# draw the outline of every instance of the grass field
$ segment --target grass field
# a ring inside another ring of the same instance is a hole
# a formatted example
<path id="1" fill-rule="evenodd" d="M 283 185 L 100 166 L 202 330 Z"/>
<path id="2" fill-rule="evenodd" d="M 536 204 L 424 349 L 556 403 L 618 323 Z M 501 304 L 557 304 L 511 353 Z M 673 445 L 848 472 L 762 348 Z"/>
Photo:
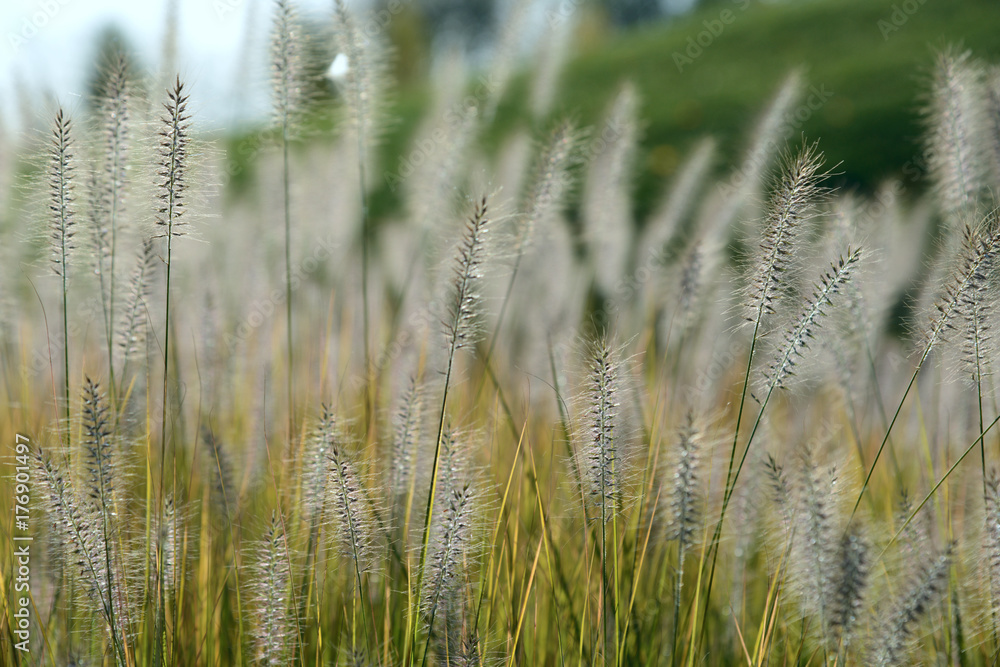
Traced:
<path id="1" fill-rule="evenodd" d="M 344 3 L 334 2 L 327 46 L 306 49 L 292 2 L 271 4 L 273 118 L 260 131 L 215 141 L 198 133 L 184 79 L 160 72 L 161 93 L 143 97 L 124 54 L 104 64 L 103 88 L 88 112 L 52 111 L 43 137 L 2 137 L 14 157 L 0 163 L 0 191 L 7 214 L 0 251 L 0 511 L 1 665 L 987 665 L 1000 656 L 1000 444 L 994 362 L 1000 240 L 1000 73 L 987 3 L 922 4 L 885 40 L 878 25 L 893 3 L 714 4 L 675 24 L 607 38 L 584 21 L 561 51 L 557 30 L 526 66 L 501 48 L 482 73 L 455 61 L 419 88 L 395 89 L 384 45 Z M 679 71 L 673 55 L 705 29 L 711 41 Z M 512 18 L 499 43 L 522 30 Z"/>

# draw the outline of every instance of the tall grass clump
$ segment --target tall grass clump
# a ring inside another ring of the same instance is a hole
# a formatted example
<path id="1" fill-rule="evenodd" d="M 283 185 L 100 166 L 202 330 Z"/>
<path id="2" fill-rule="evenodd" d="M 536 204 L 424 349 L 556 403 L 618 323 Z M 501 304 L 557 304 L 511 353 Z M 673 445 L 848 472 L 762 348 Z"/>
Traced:
<path id="1" fill-rule="evenodd" d="M 938 55 L 924 100 L 927 182 L 888 180 L 870 194 L 830 168 L 818 143 L 796 137 L 805 70 L 777 78 L 742 146 L 708 136 L 648 147 L 643 77 L 621 58 L 622 85 L 579 110 L 556 82 L 565 57 L 569 72 L 601 58 L 602 43 L 574 62 L 575 37 L 593 31 L 590 13 L 574 29 L 569 10 L 544 16 L 566 44 L 531 44 L 531 1 L 513 3 L 497 48 L 435 61 L 433 94 L 417 81 L 400 88 L 399 125 L 385 134 L 384 37 L 408 54 L 399 72 L 414 70 L 406 34 L 418 9 L 401 3 L 365 18 L 337 0 L 326 17 L 296 16 L 292 1 L 269 3 L 271 116 L 226 137 L 227 160 L 206 160 L 212 134 L 189 114 L 188 87 L 169 65 L 182 41 L 172 4 L 166 49 L 171 78 L 162 111 L 147 109 L 137 61 L 116 54 L 103 70 L 85 123 L 59 110 L 35 144 L 0 132 L 0 245 L 0 440 L 12 443 L 12 474 L 0 475 L 0 511 L 11 517 L 0 545 L 0 576 L 14 609 L 0 617 L 0 635 L 17 639 L 29 608 L 30 654 L 0 641 L 0 665 L 376 665 L 810 665 L 994 664 L 1000 644 L 1000 503 L 995 366 L 998 223 L 992 193 L 1000 167 L 997 67 L 954 48 Z M 23 205 L 41 204 L 47 238 L 7 244 Z M 224 197 L 196 197 L 218 169 L 231 179 Z M 51 258 L 56 280 L 37 281 L 18 269 Z M 216 220 L 188 246 L 193 209 Z M 245 99 L 264 99 L 245 76 L 238 85 Z M 337 116 L 306 102 L 336 99 Z M 522 77 L 515 70 L 521 48 L 530 54 Z M 370 178 L 387 158 L 397 170 Z M 843 113 L 836 101 L 816 119 Z M 19 558 L 30 548 L 30 576 Z"/>

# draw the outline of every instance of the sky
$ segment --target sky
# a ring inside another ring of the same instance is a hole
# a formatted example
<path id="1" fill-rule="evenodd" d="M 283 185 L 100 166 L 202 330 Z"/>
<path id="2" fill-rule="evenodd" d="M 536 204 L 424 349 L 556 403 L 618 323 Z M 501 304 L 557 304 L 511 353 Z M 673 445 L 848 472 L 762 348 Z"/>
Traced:
<path id="1" fill-rule="evenodd" d="M 160 63 L 168 9 L 168 0 L 0 0 L 0 117 L 5 125 L 17 127 L 22 123 L 16 99 L 25 90 L 38 108 L 45 108 L 44 100 L 53 96 L 59 104 L 72 110 L 83 106 L 86 76 L 93 62 L 95 37 L 104 27 L 114 24 L 124 32 L 147 67 Z M 178 70 L 191 89 L 193 109 L 206 128 L 223 127 L 235 117 L 254 116 L 253 103 L 263 107 L 267 98 L 251 96 L 250 108 L 235 109 L 234 100 L 247 100 L 235 91 L 240 55 L 248 25 L 254 38 L 253 59 L 247 69 L 260 79 L 265 71 L 266 43 L 271 5 L 270 0 L 178 0 Z M 300 11 L 329 12 L 333 2 L 329 0 L 296 0 Z"/>

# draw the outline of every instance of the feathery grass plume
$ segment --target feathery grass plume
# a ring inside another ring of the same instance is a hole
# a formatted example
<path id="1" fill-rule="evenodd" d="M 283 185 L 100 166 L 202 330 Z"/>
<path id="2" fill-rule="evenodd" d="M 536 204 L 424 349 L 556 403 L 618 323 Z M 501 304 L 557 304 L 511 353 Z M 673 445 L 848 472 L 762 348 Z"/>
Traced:
<path id="1" fill-rule="evenodd" d="M 917 625 L 930 608 L 940 599 L 947 589 L 948 573 L 952 562 L 955 545 L 951 543 L 939 554 L 923 553 L 918 556 L 920 560 L 913 563 L 916 572 L 908 586 L 890 609 L 879 629 L 872 653 L 874 663 L 882 667 L 906 663 L 908 649 Z"/>
<path id="2" fill-rule="evenodd" d="M 177 541 L 178 519 L 172 493 L 166 497 L 163 514 L 160 520 L 156 547 L 158 554 L 153 564 L 154 568 L 158 562 L 162 570 L 160 578 L 168 592 L 172 594 L 176 588 L 179 572 L 177 558 Z"/>
<path id="3" fill-rule="evenodd" d="M 607 340 L 601 339 L 591 343 L 588 353 L 588 371 L 583 397 L 586 407 L 586 413 L 580 438 L 582 442 L 577 449 L 580 460 L 579 467 L 585 479 L 588 495 L 594 507 L 600 510 L 602 524 L 611 521 L 620 510 L 626 470 L 624 466 L 627 460 L 626 444 L 627 436 L 622 427 L 621 418 L 621 364 Z"/>
<path id="4" fill-rule="evenodd" d="M 582 208 L 583 225 L 597 286 L 607 295 L 611 295 L 617 282 L 624 275 L 633 235 L 631 192 L 635 155 L 639 134 L 638 115 L 639 97 L 633 84 L 623 85 L 606 116 L 601 134 L 594 141 L 592 150 L 597 151 L 587 171 Z"/>
<path id="5" fill-rule="evenodd" d="M 801 461 L 795 471 L 793 489 L 795 535 L 791 542 L 790 568 L 799 587 L 800 601 L 807 615 L 817 619 L 822 640 L 827 650 L 835 647 L 833 632 L 833 597 L 837 582 L 834 574 L 837 564 L 840 529 L 837 514 L 837 473 L 835 468 L 818 465 L 813 451 L 808 449 L 801 454 Z"/>
<path id="6" fill-rule="evenodd" d="M 780 180 L 770 200 L 757 255 L 752 265 L 752 272 L 746 301 L 747 307 L 746 319 L 754 325 L 754 340 L 767 329 L 762 329 L 766 317 L 775 313 L 775 302 L 785 284 L 786 275 L 794 268 L 798 238 L 804 225 L 819 215 L 818 202 L 824 191 L 819 184 L 828 174 L 821 172 L 825 158 L 814 143 L 805 145 L 794 158 L 790 158 L 781 173 Z"/>
<path id="7" fill-rule="evenodd" d="M 992 170 L 990 186 L 995 192 L 1000 186 L 1000 65 L 991 65 L 986 68 L 985 81 L 987 104 L 988 144 L 988 152 L 989 162 Z"/>
<path id="8" fill-rule="evenodd" d="M 166 239 L 165 275 L 166 279 L 163 357 L 164 357 L 161 427 L 161 460 L 160 489 L 162 494 L 164 482 L 168 406 L 169 402 L 168 389 L 170 349 L 169 342 L 170 329 L 172 248 L 174 238 L 184 235 L 186 224 L 182 217 L 185 211 L 186 176 L 188 157 L 190 118 L 187 112 L 188 97 L 185 93 L 184 86 L 177 75 L 173 89 L 168 90 L 167 102 L 163 104 L 167 114 L 161 118 L 162 127 L 159 133 L 158 168 L 156 223 L 160 230 L 156 237 Z"/>
<path id="9" fill-rule="evenodd" d="M 275 0 L 270 49 L 271 63 L 271 83 L 274 120 L 284 135 L 292 131 L 305 99 L 301 46 L 303 35 L 300 29 L 296 6 L 289 0 Z"/>
<path id="10" fill-rule="evenodd" d="M 843 256 L 824 273 L 794 324 L 785 332 L 782 344 L 776 356 L 766 368 L 764 377 L 768 393 L 775 388 L 784 387 L 788 379 L 795 374 L 797 359 L 801 358 L 809 345 L 826 314 L 826 308 L 833 305 L 833 298 L 842 292 L 851 279 L 861 256 L 861 249 L 852 250 L 848 247 L 846 259 Z"/>
<path id="11" fill-rule="evenodd" d="M 71 562 L 84 585 L 89 600 L 103 619 L 116 659 L 116 664 L 127 665 L 124 637 L 115 621 L 117 611 L 121 621 L 122 599 L 107 588 L 108 576 L 105 557 L 106 548 L 113 548 L 95 527 L 99 520 L 94 514 L 94 506 L 84 501 L 74 487 L 72 478 L 40 448 L 35 451 L 33 459 L 42 491 L 46 510 L 58 534 L 66 556 Z"/>
<path id="12" fill-rule="evenodd" d="M 486 196 L 475 203 L 472 216 L 467 220 L 465 231 L 457 249 L 453 267 L 453 277 L 449 284 L 445 304 L 444 332 L 447 345 L 447 363 L 438 422 L 425 517 L 417 586 L 419 591 L 429 543 L 434 504 L 438 489 L 448 396 L 455 357 L 458 350 L 475 344 L 481 331 L 478 315 L 480 306 L 486 248 L 486 240 L 490 225 Z"/>
<path id="13" fill-rule="evenodd" d="M 398 519 L 402 517 L 412 499 L 414 480 L 414 470 L 417 454 L 417 446 L 422 431 L 423 409 L 423 392 L 415 377 L 411 377 L 407 388 L 393 417 L 393 435 L 388 484 L 397 505 L 394 509 Z"/>
<path id="14" fill-rule="evenodd" d="M 290 645 L 295 632 L 295 621 L 289 603 L 289 562 L 281 518 L 273 511 L 270 522 L 257 547 L 253 562 L 253 611 L 255 619 L 253 635 L 256 664 L 262 667 L 277 667 L 287 665 L 290 654 Z"/>
<path id="15" fill-rule="evenodd" d="M 493 56 L 486 76 L 488 97 L 484 106 L 484 117 L 488 123 L 494 120 L 497 109 L 513 78 L 520 46 L 523 42 L 526 24 L 533 6 L 533 0 L 512 0 L 507 6 L 508 10 L 496 37 Z"/>
<path id="16" fill-rule="evenodd" d="M 986 305 L 983 298 L 990 287 L 1000 244 L 1000 227 L 992 215 L 990 221 L 981 231 L 967 227 L 963 235 L 963 243 L 957 265 L 935 305 L 936 314 L 932 318 L 929 326 L 923 333 L 924 352 L 921 357 L 921 364 L 937 344 L 949 341 L 951 332 L 960 331 L 966 336 L 963 344 L 975 346 L 976 327 L 982 325 L 982 310 Z M 982 359 L 979 352 L 974 351 L 967 361 L 974 362 Z M 973 340 L 967 340 L 971 333 Z"/>
<path id="17" fill-rule="evenodd" d="M 326 500 L 329 480 L 328 470 L 330 450 L 335 444 L 344 442 L 345 435 L 335 415 L 329 406 L 323 404 L 319 419 L 314 432 L 306 441 L 306 445 L 301 465 L 301 474 L 302 518 L 307 521 L 315 521 L 322 512 Z"/>
<path id="18" fill-rule="evenodd" d="M 718 186 L 723 199 L 720 209 L 714 213 L 709 224 L 721 233 L 728 229 L 740 212 L 754 197 L 763 186 L 764 178 L 779 147 L 788 134 L 790 119 L 794 117 L 793 107 L 802 96 L 804 87 L 804 78 L 800 70 L 796 69 L 790 72 L 757 123 L 751 143 L 743 160 L 726 181 Z"/>
<path id="19" fill-rule="evenodd" d="M 560 90 L 560 79 L 567 60 L 570 54 L 570 50 L 576 27 L 576 4 L 571 4 L 567 13 L 555 20 L 550 19 L 546 36 L 540 42 L 536 72 L 532 80 L 530 96 L 530 107 L 533 117 L 537 120 L 543 119 L 550 113 L 555 99 Z"/>
<path id="20" fill-rule="evenodd" d="M 488 215 L 488 204 L 485 196 L 476 202 L 472 214 L 467 220 L 463 236 L 457 248 L 453 264 L 453 278 L 448 285 L 448 293 L 445 299 L 446 314 L 443 323 L 450 368 L 456 350 L 475 345 L 482 333 L 480 315 L 488 235 L 491 221 Z"/>
<path id="21" fill-rule="evenodd" d="M 1000 477 L 995 470 L 991 470 L 986 482 L 986 494 L 984 498 L 984 518 L 983 549 L 985 557 L 985 567 L 989 581 L 989 609 L 996 625 L 996 616 L 1000 611 Z"/>
<path id="22" fill-rule="evenodd" d="M 146 239 L 133 267 L 129 281 L 129 290 L 125 300 L 124 307 L 116 335 L 117 339 L 117 346 L 121 358 L 122 370 L 119 376 L 123 384 L 127 384 L 128 380 L 126 374 L 131 357 L 141 352 L 144 347 L 148 330 L 148 302 L 152 289 L 154 271 L 157 258 L 152 240 Z"/>
<path id="23" fill-rule="evenodd" d="M 461 606 L 457 599 L 461 594 L 463 583 L 463 573 L 467 565 L 467 554 L 471 548 L 474 535 L 474 507 L 478 497 L 472 484 L 466 483 L 460 487 L 451 489 L 447 497 L 442 499 L 442 509 L 435 522 L 433 543 L 427 560 L 426 589 L 421 591 L 423 615 L 427 622 L 428 644 L 435 632 L 435 620 L 439 612 L 447 608 Z M 445 655 L 462 650 L 461 645 L 448 648 L 441 654 Z M 450 633 L 441 633 L 441 638 L 447 642 Z"/>
<path id="24" fill-rule="evenodd" d="M 997 252 L 1000 248 L 1000 227 L 991 214 L 981 233 L 966 233 L 958 263 L 935 306 L 936 314 L 932 316 L 929 327 L 922 333 L 923 347 L 920 357 L 873 460 L 855 505 L 856 512 L 883 450 L 905 402 L 924 364 L 937 344 L 948 339 L 950 333 L 958 329 L 956 321 L 975 321 L 969 318 L 976 314 L 969 307 L 978 301 L 977 294 L 990 280 L 989 276 L 995 264 Z M 980 440 L 983 470 L 985 476 L 985 460 L 984 445 Z"/>
<path id="25" fill-rule="evenodd" d="M 61 302 L 63 337 L 63 394 L 66 446 L 70 441 L 70 395 L 68 301 L 69 264 L 75 246 L 73 241 L 75 222 L 75 153 L 71 129 L 72 123 L 60 107 L 56 114 L 53 126 L 51 140 L 47 148 L 49 199 L 48 203 L 52 265 L 55 273 L 61 280 Z"/>
<path id="26" fill-rule="evenodd" d="M 954 328 L 961 328 L 961 361 L 966 370 L 964 374 L 975 386 L 980 386 L 989 371 L 990 360 L 995 357 L 995 345 L 992 334 L 993 304 L 993 293 L 996 289 L 996 252 L 985 247 L 992 242 L 991 234 L 995 234 L 1000 221 L 994 214 L 978 230 L 968 226 L 964 227 L 962 243 L 961 261 L 967 267 L 976 262 L 976 257 L 982 254 L 982 261 L 971 271 L 968 285 L 957 297 L 957 318 L 959 322 Z"/>
<path id="27" fill-rule="evenodd" d="M 699 479 L 703 453 L 702 431 L 695 422 L 693 413 L 689 412 L 678 431 L 675 455 L 668 465 L 672 472 L 665 498 L 669 518 L 666 528 L 667 540 L 676 540 L 678 544 L 678 554 L 674 580 L 673 633 L 671 654 L 675 654 L 680 622 L 680 613 L 685 560 L 689 550 L 693 546 L 696 533 L 700 530 L 702 506 L 700 483 Z"/>
<path id="28" fill-rule="evenodd" d="M 117 247 L 128 187 L 128 163 L 131 141 L 129 63 L 124 53 L 117 53 L 108 67 L 105 87 L 98 100 L 98 111 L 101 124 L 102 151 L 99 157 L 100 169 L 94 171 L 91 199 L 91 213 L 95 236 L 95 268 L 99 277 L 105 321 L 109 369 L 109 391 L 115 392 L 113 353 L 114 328 L 116 321 L 115 301 L 117 282 Z"/>
<path id="29" fill-rule="evenodd" d="M 577 150 L 581 136 L 572 121 L 564 120 L 555 127 L 536 161 L 531 179 L 518 216 L 515 246 L 518 260 L 530 244 L 538 226 L 546 224 L 554 215 L 558 214 L 572 186 L 570 170 L 578 160 Z"/>
<path id="30" fill-rule="evenodd" d="M 205 443 L 208 460 L 207 465 L 212 472 L 211 477 L 213 481 L 210 497 L 214 513 L 228 522 L 237 514 L 239 497 L 231 461 L 223 442 L 216 436 L 213 430 L 206 425 L 202 427 L 202 438 Z"/>
<path id="31" fill-rule="evenodd" d="M 693 413 L 688 413 L 678 431 L 675 452 L 668 467 L 673 471 L 670 476 L 666 498 L 669 519 L 666 527 L 668 540 L 675 540 L 679 543 L 682 554 L 693 545 L 695 535 L 700 529 L 702 506 L 700 483 L 700 476 L 704 453 L 703 432 L 695 420 Z M 683 561 L 683 554 L 679 559 Z"/>
<path id="32" fill-rule="evenodd" d="M 385 75 L 385 57 L 374 36 L 363 35 L 343 0 L 335 0 L 334 42 L 338 52 L 327 73 L 342 92 L 350 126 L 357 139 L 359 186 L 362 218 L 360 231 L 364 367 L 366 380 L 365 390 L 366 432 L 371 425 L 374 404 L 373 387 L 369 311 L 369 246 L 371 234 L 368 207 L 367 178 L 368 160 L 378 139 L 382 127 L 381 106 Z"/>
<path id="33" fill-rule="evenodd" d="M 845 654 L 852 638 L 854 627 L 862 612 L 863 599 L 868 587 L 872 556 L 870 543 L 866 540 L 857 524 L 852 523 L 841 536 L 834 573 L 834 585 L 831 592 L 828 621 L 828 640 L 832 646 L 841 646 L 840 653 Z"/>
<path id="34" fill-rule="evenodd" d="M 926 111 L 928 127 L 927 145 L 930 171 L 943 214 L 954 225 L 965 222 L 965 217 L 974 214 L 989 183 L 990 169 L 987 138 L 989 134 L 986 104 L 987 94 L 980 65 L 971 59 L 971 51 L 959 52 L 954 49 L 947 49 L 937 55 L 933 77 L 931 98 Z"/>
<path id="35" fill-rule="evenodd" d="M 779 511 L 783 529 L 787 533 L 791 530 L 792 522 L 792 503 L 791 488 L 783 467 L 773 455 L 769 453 L 765 462 L 765 472 L 771 492 L 772 499 Z"/>
<path id="36" fill-rule="evenodd" d="M 187 112 L 188 98 L 178 74 L 172 89 L 167 90 L 167 100 L 164 104 L 166 114 L 161 117 L 161 128 L 159 132 L 157 197 L 156 222 L 159 229 L 157 237 L 166 239 L 163 363 L 161 425 L 161 436 L 158 516 L 162 517 L 167 489 L 166 465 L 167 443 L 167 426 L 169 411 L 169 374 L 171 315 L 171 286 L 172 252 L 174 238 L 183 236 L 186 223 L 182 217 L 185 211 L 186 174 L 188 157 L 190 118 Z M 160 581 L 157 597 L 154 645 L 158 648 L 153 662 L 159 665 L 161 644 L 160 638 L 166 630 L 164 588 Z M 163 566 L 160 562 L 157 572 L 162 576 Z"/>
<path id="37" fill-rule="evenodd" d="M 583 398 L 586 408 L 577 454 L 586 492 L 591 504 L 599 510 L 599 542 L 601 561 L 601 577 L 604 605 L 602 616 L 604 627 L 602 634 L 605 655 L 609 656 L 620 648 L 619 617 L 620 592 L 619 587 L 619 522 L 630 465 L 629 435 L 625 423 L 625 415 L 621 403 L 624 384 L 622 373 L 626 370 L 606 337 L 591 341 L 587 355 L 589 371 L 584 387 Z M 609 540 L 608 531 L 609 523 L 611 535 Z"/>
<path id="38" fill-rule="evenodd" d="M 691 244 L 681 261 L 680 270 L 673 298 L 674 302 L 670 318 L 670 326 L 677 330 L 679 343 L 683 341 L 687 333 L 697 324 L 712 290 L 712 277 L 718 271 L 720 256 L 720 247 L 716 240 L 700 237 Z M 670 338 L 669 330 L 663 337 Z"/>
<path id="39" fill-rule="evenodd" d="M 302 37 L 293 5 L 289 0 L 276 0 L 271 50 L 272 92 L 274 104 L 275 121 L 280 128 L 282 145 L 285 263 L 286 347 L 287 372 L 288 438 L 292 437 L 294 413 L 292 384 L 293 372 L 292 285 L 291 250 L 291 221 L 289 143 L 293 125 L 300 110 L 304 91 L 299 50 L 299 42 Z"/>
<path id="40" fill-rule="evenodd" d="M 100 546 L 99 557 L 103 559 L 103 587 L 112 631 L 118 633 L 117 642 L 125 648 L 130 624 L 126 606 L 127 598 L 124 579 L 125 571 L 117 547 L 121 542 L 118 520 L 119 512 L 115 499 L 116 457 L 113 446 L 113 429 L 106 398 L 99 385 L 87 377 L 84 385 L 82 405 L 82 421 L 83 443 L 85 450 L 86 487 L 92 504 L 91 520 L 99 524 L 98 542 Z"/>
<path id="41" fill-rule="evenodd" d="M 900 491 L 894 518 L 895 525 L 904 526 L 897 541 L 902 560 L 912 562 L 918 560 L 922 554 L 930 552 L 933 548 L 933 540 L 931 532 L 933 521 L 933 517 L 926 509 L 916 515 L 908 522 L 915 509 L 915 505 L 908 491 L 904 488 Z"/>
<path id="42" fill-rule="evenodd" d="M 361 586 L 361 575 L 377 566 L 378 560 L 376 520 L 373 515 L 373 502 L 366 487 L 358 464 L 345 447 L 345 439 L 342 434 L 338 437 L 339 428 L 332 414 L 326 413 L 324 419 L 331 437 L 327 440 L 326 467 L 328 478 L 326 483 L 331 511 L 331 519 L 338 550 L 342 556 L 351 560 L 356 572 L 359 590 Z"/>
<path id="43" fill-rule="evenodd" d="M 363 158 L 378 141 L 384 126 L 383 104 L 387 79 L 388 56 L 385 49 L 375 37 L 364 31 L 343 0 L 334 0 L 334 47 L 337 54 L 327 73 L 328 78 L 332 79 L 342 93 L 347 119 L 353 131 L 357 133 Z"/>
<path id="44" fill-rule="evenodd" d="M 367 619 L 372 610 L 368 598 L 362 576 L 379 566 L 378 536 L 376 511 L 371 497 L 360 474 L 358 465 L 346 450 L 343 441 L 333 439 L 329 444 L 327 456 L 327 469 L 329 477 L 327 484 L 334 536 L 338 552 L 353 564 L 353 577 L 356 588 L 355 594 L 351 596 L 352 618 L 361 618 L 366 644 L 370 646 L 370 638 Z M 351 634 L 351 649 L 356 650 L 356 625 Z"/>

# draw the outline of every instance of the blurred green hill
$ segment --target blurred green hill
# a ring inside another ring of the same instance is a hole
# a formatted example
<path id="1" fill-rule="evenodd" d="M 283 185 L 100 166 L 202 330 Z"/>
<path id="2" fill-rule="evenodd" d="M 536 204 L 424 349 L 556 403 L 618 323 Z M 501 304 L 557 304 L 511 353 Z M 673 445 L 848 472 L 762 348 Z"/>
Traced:
<path id="1" fill-rule="evenodd" d="M 970 50 L 981 60 L 1000 64 L 1000 5 L 994 0 L 810 0 L 764 3 L 748 0 L 722 0 L 705 4 L 688 16 L 622 33 L 590 28 L 580 29 L 573 56 L 561 78 L 552 119 L 533 120 L 528 107 L 531 73 L 527 68 L 515 79 L 483 141 L 486 149 L 493 153 L 514 130 L 525 127 L 537 135 L 556 118 L 567 114 L 584 124 L 597 124 L 622 81 L 633 81 L 642 96 L 643 139 L 636 194 L 637 212 L 642 219 L 687 151 L 700 136 L 711 135 L 720 141 L 721 170 L 739 161 L 755 121 L 789 71 L 800 66 L 815 94 L 823 99 L 818 109 L 801 108 L 801 119 L 793 123 L 796 134 L 819 140 L 832 165 L 839 162 L 844 184 L 871 190 L 882 180 L 905 172 L 912 181 L 921 157 L 921 106 L 936 51 L 951 45 Z M 383 147 L 383 167 L 391 169 L 405 152 L 429 97 L 425 85 L 409 85 L 396 97 L 394 124 Z M 375 200 L 375 213 L 394 209 L 398 203 L 386 187 Z"/>

